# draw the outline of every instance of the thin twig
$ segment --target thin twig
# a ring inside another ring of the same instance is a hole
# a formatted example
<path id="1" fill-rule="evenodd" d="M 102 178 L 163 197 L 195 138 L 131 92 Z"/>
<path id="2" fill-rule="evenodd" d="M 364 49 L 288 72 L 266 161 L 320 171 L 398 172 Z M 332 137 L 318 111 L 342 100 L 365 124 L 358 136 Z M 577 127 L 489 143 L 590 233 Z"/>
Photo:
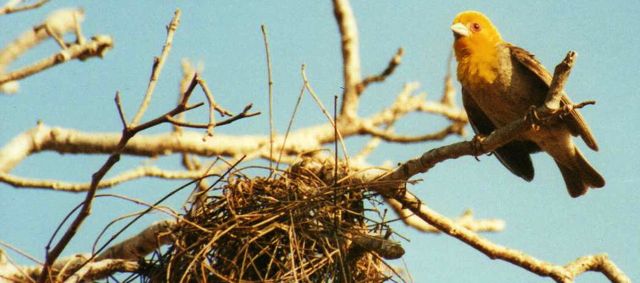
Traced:
<path id="1" fill-rule="evenodd" d="M 213 94 L 205 80 L 199 77 L 197 79 L 198 83 L 201 87 L 207 99 L 209 106 L 209 122 L 207 128 L 207 135 L 211 137 L 213 134 L 214 129 L 216 125 L 215 112 L 216 111 L 222 116 L 232 116 L 232 114 L 226 110 L 220 107 L 215 101 Z"/>
<path id="2" fill-rule="evenodd" d="M 197 73 L 195 69 L 191 63 L 188 59 L 183 59 L 181 62 L 182 72 L 183 74 L 179 84 L 177 104 L 181 102 L 184 95 L 194 82 L 194 79 Z M 178 134 L 182 133 L 182 129 L 180 127 L 173 125 L 172 128 L 173 132 Z M 184 113 L 175 116 L 177 120 L 184 121 L 185 117 Z"/>
<path id="3" fill-rule="evenodd" d="M 117 91 L 114 99 L 115 101 L 118 112 L 122 125 L 123 129 L 127 128 L 129 127 L 127 121 L 123 107 L 121 102 L 120 95 L 119 91 Z"/>
<path id="4" fill-rule="evenodd" d="M 356 88 L 358 95 L 362 94 L 362 93 L 370 83 L 376 83 L 385 82 L 386 78 L 390 76 L 400 64 L 404 52 L 403 48 L 399 48 L 396 53 L 389 62 L 386 68 L 380 74 L 369 76 L 365 78 L 358 84 Z"/>
<path id="5" fill-rule="evenodd" d="M 301 103 L 306 87 L 306 83 L 303 82 L 303 84 L 300 90 L 300 92 L 296 101 L 293 112 L 289 120 L 288 124 L 287 129 L 284 136 L 281 148 L 280 147 L 278 159 L 276 163 L 275 170 L 273 171 L 277 171 L 281 161 L 290 132 L 297 112 Z M 301 67 L 303 73 L 306 66 L 303 63 Z"/>
<path id="6" fill-rule="evenodd" d="M 318 97 L 307 78 L 306 73 L 303 67 L 301 71 L 302 75 L 304 84 L 306 88 L 309 92 L 321 111 L 325 116 L 328 120 L 333 128 L 337 128 L 336 123 L 326 109 L 326 108 Z M 344 140 L 340 131 L 338 131 L 338 138 L 340 142 L 343 152 L 348 167 L 349 165 L 349 158 L 348 154 Z"/>
<path id="7" fill-rule="evenodd" d="M 273 91 L 272 68 L 271 59 L 268 39 L 267 28 L 265 25 L 261 25 L 261 29 L 265 48 L 266 56 L 267 67 L 268 83 L 268 93 L 269 115 L 270 148 L 269 151 L 269 164 L 270 168 L 273 168 L 273 152 L 274 136 L 273 113 Z"/>
<path id="8" fill-rule="evenodd" d="M 130 124 L 132 126 L 136 126 L 139 122 L 147 108 L 150 101 L 153 93 L 157 84 L 158 79 L 170 50 L 171 50 L 174 35 L 177 28 L 180 22 L 181 11 L 179 9 L 175 11 L 174 16 L 170 23 L 167 27 L 167 35 L 165 43 L 159 57 L 154 57 L 154 61 L 151 74 L 146 92 L 142 102 L 136 114 Z"/>
<path id="9" fill-rule="evenodd" d="M 242 112 L 227 119 L 217 122 L 212 126 L 216 127 L 229 124 L 235 121 L 245 118 L 256 116 L 261 114 L 261 112 L 257 112 L 249 113 L 248 111 L 252 108 L 252 104 L 248 104 L 243 110 Z M 182 127 L 195 128 L 207 129 L 212 125 L 208 124 L 199 124 L 181 121 L 170 116 L 166 116 L 165 118 L 174 125 Z"/>
<path id="10" fill-rule="evenodd" d="M 0 241 L 0 245 L 5 247 L 6 248 L 10 249 L 24 257 L 39 265 L 40 265 L 44 264 L 39 260 L 35 258 L 35 257 L 20 249 L 1 240 Z"/>

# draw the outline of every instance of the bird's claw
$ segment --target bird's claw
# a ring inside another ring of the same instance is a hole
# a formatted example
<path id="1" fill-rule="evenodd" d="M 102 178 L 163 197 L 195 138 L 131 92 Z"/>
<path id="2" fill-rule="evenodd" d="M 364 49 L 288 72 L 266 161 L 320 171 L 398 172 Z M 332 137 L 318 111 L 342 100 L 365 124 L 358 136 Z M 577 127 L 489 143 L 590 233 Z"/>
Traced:
<path id="1" fill-rule="evenodd" d="M 540 123 L 542 120 L 538 114 L 538 113 L 535 106 L 531 106 L 525 117 L 525 121 L 529 123 L 531 127 L 534 131 L 538 131 L 540 128 Z"/>
<path id="2" fill-rule="evenodd" d="M 484 153 L 484 151 L 482 147 L 482 142 L 484 141 L 485 137 L 485 136 L 478 134 L 473 137 L 471 141 L 471 145 L 474 157 L 478 162 L 479 160 L 478 156 Z"/>
<path id="3" fill-rule="evenodd" d="M 561 118 L 570 114 L 575 108 L 576 107 L 572 104 L 568 103 L 562 106 L 562 113 L 560 115 Z"/>

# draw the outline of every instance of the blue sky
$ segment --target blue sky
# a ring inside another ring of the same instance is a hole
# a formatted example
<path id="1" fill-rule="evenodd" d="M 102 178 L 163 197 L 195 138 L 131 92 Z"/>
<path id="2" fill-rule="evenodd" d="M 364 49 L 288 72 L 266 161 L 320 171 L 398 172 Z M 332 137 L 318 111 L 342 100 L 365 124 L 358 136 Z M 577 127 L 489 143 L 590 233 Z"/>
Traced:
<path id="1" fill-rule="evenodd" d="M 579 53 L 566 89 L 573 101 L 593 99 L 598 103 L 582 111 L 600 144 L 600 152 L 593 152 L 577 141 L 590 161 L 606 178 L 607 186 L 578 199 L 569 198 L 557 168 L 546 154 L 535 154 L 536 178 L 529 184 L 511 174 L 492 156 L 481 157 L 479 163 L 469 156 L 446 162 L 417 177 L 425 180 L 410 188 L 435 210 L 452 217 L 471 207 L 478 218 L 503 218 L 507 224 L 505 232 L 485 235 L 491 240 L 560 265 L 584 255 L 606 252 L 632 279 L 640 280 L 640 197 L 636 191 L 640 180 L 639 115 L 635 108 L 640 102 L 637 80 L 640 75 L 638 1 L 595 1 L 580 3 L 565 1 L 538 1 L 524 5 L 518 1 L 443 1 L 436 3 L 417 1 L 352 1 L 360 32 L 363 75 L 380 72 L 398 47 L 406 49 L 402 64 L 388 82 L 370 87 L 362 98 L 361 113 L 372 113 L 391 101 L 406 82 L 417 81 L 432 100 L 439 98 L 452 38 L 449 26 L 456 13 L 467 9 L 481 10 L 493 20 L 505 39 L 532 52 L 551 70 L 570 49 Z M 305 63 L 310 81 L 327 106 L 342 85 L 339 39 L 330 1 L 289 1 L 245 3 L 216 1 L 199 2 L 83 1 L 87 17 L 83 29 L 87 35 L 108 34 L 114 37 L 116 47 L 103 59 L 69 63 L 21 81 L 21 92 L 14 96 L 0 96 L 0 144 L 6 144 L 12 137 L 34 126 L 38 119 L 49 125 L 99 132 L 119 132 L 120 124 L 112 100 L 116 90 L 121 91 L 127 113 L 134 113 L 145 90 L 153 56 L 158 55 L 165 37 L 165 27 L 177 7 L 183 10 L 182 21 L 174 40 L 174 45 L 146 118 L 165 112 L 175 103 L 181 58 L 189 58 L 206 66 L 203 74 L 221 104 L 237 111 L 250 101 L 266 114 L 266 71 L 260 24 L 269 28 L 274 79 L 275 126 L 283 133 L 301 84 L 300 65 Z M 399 224 L 395 227 L 412 242 L 403 244 L 407 250 L 404 260 L 415 282 L 551 282 L 507 263 L 492 260 L 449 236 L 418 233 Z M 43 259 L 44 245 L 60 220 L 84 196 L 0 185 L 0 239 Z M 77 156 L 43 153 L 23 161 L 12 173 L 24 176 L 84 181 L 103 163 L 107 156 Z M 65 254 L 88 251 L 99 230 L 113 218 L 142 208 L 119 200 L 100 199 L 76 239 L 65 249 Z M 0 17 L 0 47 L 38 22 L 54 8 L 77 5 L 70 1 L 53 1 L 39 10 Z M 461 140 L 455 136 L 439 143 L 383 146 L 370 157 L 370 163 L 401 162 L 437 146 Z M 157 200 L 181 182 L 146 180 L 132 182 L 107 191 L 150 201 Z M 228 134 L 268 134 L 268 117 L 264 115 L 218 130 Z M 397 128 L 405 133 L 425 133 L 437 129 L 441 121 L 428 115 L 412 115 Z M 303 127 L 324 121 L 321 114 L 307 99 L 295 127 Z M 13 65 L 22 65 L 55 51 L 54 42 L 48 42 Z M 116 173 L 146 161 L 128 156 L 113 169 Z M 602 282 L 607 279 L 595 273 L 580 276 L 576 282 Z M 153 213 L 130 232 L 166 216 Z M 170 168 L 179 168 L 177 157 L 165 162 L 151 161 Z M 178 208 L 185 198 L 184 193 L 169 200 L 169 205 Z M 350 151 L 357 152 L 362 138 L 350 143 Z M 29 261 L 14 255 L 21 264 Z M 149 132 L 166 131 L 166 126 Z"/>

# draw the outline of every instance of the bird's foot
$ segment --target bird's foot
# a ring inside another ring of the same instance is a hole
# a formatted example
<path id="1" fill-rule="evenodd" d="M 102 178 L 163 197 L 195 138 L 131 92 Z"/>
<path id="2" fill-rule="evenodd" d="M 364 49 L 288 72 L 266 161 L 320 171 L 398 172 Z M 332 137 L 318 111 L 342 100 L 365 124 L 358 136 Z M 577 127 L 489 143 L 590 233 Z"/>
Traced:
<path id="1" fill-rule="evenodd" d="M 542 121 L 542 120 L 538 114 L 538 113 L 535 106 L 531 106 L 528 111 L 525 117 L 525 121 L 530 124 L 531 128 L 535 131 L 537 131 L 540 129 L 540 125 Z"/>
<path id="2" fill-rule="evenodd" d="M 486 137 L 486 136 L 479 134 L 477 134 L 472 138 L 471 143 L 472 150 L 474 158 L 478 161 L 480 161 L 479 160 L 478 156 L 484 153 L 484 151 L 482 147 L 482 143 Z"/>

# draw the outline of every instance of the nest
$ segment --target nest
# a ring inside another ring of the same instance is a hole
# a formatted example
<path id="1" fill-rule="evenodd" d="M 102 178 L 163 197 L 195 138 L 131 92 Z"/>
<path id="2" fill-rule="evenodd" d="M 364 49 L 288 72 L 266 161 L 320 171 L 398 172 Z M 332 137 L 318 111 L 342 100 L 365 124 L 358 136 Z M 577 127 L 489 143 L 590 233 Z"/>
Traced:
<path id="1" fill-rule="evenodd" d="M 145 282 L 362 282 L 403 281 L 397 273 L 386 263 L 384 259 L 399 258 L 404 252 L 399 244 L 388 240 L 390 231 L 382 219 L 384 215 L 375 209 L 376 197 L 362 186 L 334 185 L 334 163 L 328 162 L 323 164 L 313 161 L 296 164 L 281 174 L 268 177 L 247 177 L 239 169 L 202 196 L 201 202 L 195 201 L 176 230 L 173 244 L 163 252 L 158 252 L 140 274 Z M 337 176 L 346 176 L 348 172 L 343 166 Z"/>

